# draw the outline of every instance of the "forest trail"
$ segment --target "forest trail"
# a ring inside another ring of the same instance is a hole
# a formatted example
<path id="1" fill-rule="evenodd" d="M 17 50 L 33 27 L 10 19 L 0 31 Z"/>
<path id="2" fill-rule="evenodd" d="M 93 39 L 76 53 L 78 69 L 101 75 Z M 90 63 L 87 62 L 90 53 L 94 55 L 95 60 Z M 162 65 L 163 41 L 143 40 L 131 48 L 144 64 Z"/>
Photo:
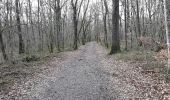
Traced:
<path id="1" fill-rule="evenodd" d="M 60 59 L 55 58 L 51 61 L 47 62 L 50 64 L 45 63 L 41 66 L 51 67 L 51 69 L 42 73 L 37 74 L 33 79 L 14 89 L 18 91 L 18 93 L 16 91 L 10 94 L 14 94 L 12 98 L 4 99 L 7 100 L 131 100 L 135 98 L 137 99 L 146 100 L 147 98 L 151 98 L 151 100 L 156 100 L 160 97 L 161 93 L 148 94 L 153 90 L 151 84 L 154 85 L 154 83 L 150 77 L 142 74 L 140 68 L 136 68 L 133 64 L 127 63 L 119 60 L 115 60 L 113 56 L 107 55 L 107 51 L 101 46 L 95 42 L 91 42 L 83 46 L 82 46 L 76 51 L 65 52 L 64 54 L 68 53 L 66 59 Z M 18 96 L 14 95 L 19 94 Z"/>
<path id="2" fill-rule="evenodd" d="M 50 76 L 43 76 L 44 79 L 41 79 L 42 81 L 36 85 L 29 95 L 30 96 L 23 99 L 40 100 L 110 100 L 114 99 L 108 92 L 107 85 L 109 81 L 110 76 L 109 73 L 105 72 L 102 64 L 100 55 L 102 55 L 97 52 L 98 48 L 98 47 L 97 43 L 93 42 L 92 42 L 79 49 L 75 57 L 71 57 L 69 60 L 64 63 L 59 65 L 60 69 L 54 70 L 51 74 L 50 72 Z"/>

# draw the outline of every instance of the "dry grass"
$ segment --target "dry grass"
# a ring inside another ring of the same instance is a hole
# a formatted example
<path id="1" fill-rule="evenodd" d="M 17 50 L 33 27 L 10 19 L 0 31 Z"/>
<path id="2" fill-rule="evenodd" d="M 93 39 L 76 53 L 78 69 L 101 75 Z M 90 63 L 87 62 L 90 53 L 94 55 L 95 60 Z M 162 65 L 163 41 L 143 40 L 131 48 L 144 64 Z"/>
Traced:
<path id="1" fill-rule="evenodd" d="M 134 63 L 138 63 L 140 67 L 144 70 L 144 73 L 158 73 L 156 72 L 163 74 L 161 75 L 165 76 L 167 82 L 168 81 L 169 83 L 170 79 L 170 75 L 167 75 L 167 58 L 168 58 L 167 54 L 167 50 L 163 49 L 158 52 L 146 51 L 138 51 L 122 52 L 120 53 L 115 55 L 115 58 L 118 60 L 122 60 L 128 62 Z"/>
<path id="2" fill-rule="evenodd" d="M 34 76 L 35 76 L 36 73 L 40 73 L 42 70 L 47 69 L 49 68 L 45 68 L 38 66 L 44 64 L 44 62 L 48 62 L 47 63 L 53 59 L 55 57 L 60 57 L 60 54 L 50 54 L 42 55 L 38 54 L 36 55 L 25 55 L 23 56 L 19 59 L 7 62 L 0 65 L 0 95 L 8 94 L 14 84 L 17 83 L 19 84 L 23 82 L 28 80 Z"/>
<path id="3" fill-rule="evenodd" d="M 122 52 L 115 55 L 117 57 L 115 58 L 119 60 L 120 59 L 125 61 L 138 62 L 150 61 L 154 61 L 155 60 L 153 54 L 154 56 L 154 53 L 149 51 L 142 51 L 144 52 L 138 51 L 132 51 L 128 52 Z"/>

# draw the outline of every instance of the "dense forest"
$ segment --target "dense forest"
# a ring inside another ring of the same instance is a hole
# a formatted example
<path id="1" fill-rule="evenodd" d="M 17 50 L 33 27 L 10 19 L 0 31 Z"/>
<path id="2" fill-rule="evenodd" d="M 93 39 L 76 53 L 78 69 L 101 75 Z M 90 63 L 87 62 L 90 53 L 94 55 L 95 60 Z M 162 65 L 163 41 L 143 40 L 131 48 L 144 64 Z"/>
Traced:
<path id="1" fill-rule="evenodd" d="M 93 1 L 87 0 L 36 0 L 1 0 L 0 10 L 1 14 L 0 24 L 1 26 L 0 30 L 1 34 L 0 38 L 1 48 L 1 61 L 14 59 L 18 57 L 18 54 L 33 54 L 39 52 L 48 52 L 52 53 L 55 51 L 61 52 L 69 48 L 77 49 L 79 45 L 84 44 L 89 41 L 95 40 L 100 42 L 108 48 L 113 44 L 112 49 L 120 49 L 120 44 L 118 41 L 120 40 L 124 50 L 130 50 L 137 47 L 146 45 L 150 46 L 151 50 L 159 51 L 161 48 L 165 47 L 168 37 L 166 38 L 165 14 L 164 4 L 164 0 L 122 0 L 118 1 L 114 0 L 97 0 Z M 168 9 L 168 2 L 167 5 L 167 11 Z M 167 20 L 169 19 L 167 16 Z"/>
<path id="2" fill-rule="evenodd" d="M 28 61 L 38 59 L 38 57 L 43 57 L 50 54 L 59 54 L 63 52 L 78 50 L 82 46 L 94 41 L 106 48 L 108 54 L 112 55 L 113 53 L 117 57 L 116 53 L 122 53 L 126 55 L 126 56 L 130 55 L 132 57 L 130 59 L 135 59 L 132 56 L 140 53 L 146 57 L 140 59 L 145 60 L 149 63 L 149 59 L 148 55 L 152 53 L 156 60 L 156 65 L 160 66 L 163 62 L 166 69 L 166 73 L 169 78 L 170 74 L 170 16 L 170 0 L 0 0 L 0 63 L 13 62 L 20 60 L 24 61 Z M 79 59 L 80 61 L 83 59 Z"/>

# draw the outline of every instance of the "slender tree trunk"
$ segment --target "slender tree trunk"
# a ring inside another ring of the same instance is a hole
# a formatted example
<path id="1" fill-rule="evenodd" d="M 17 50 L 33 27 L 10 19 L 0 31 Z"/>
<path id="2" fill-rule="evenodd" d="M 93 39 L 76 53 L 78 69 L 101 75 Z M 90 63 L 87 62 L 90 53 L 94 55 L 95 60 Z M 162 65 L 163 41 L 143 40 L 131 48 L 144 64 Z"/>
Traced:
<path id="1" fill-rule="evenodd" d="M 170 1 L 168 0 L 164 0 L 164 4 L 165 8 L 164 6 L 165 19 L 166 33 L 167 42 L 168 52 L 168 70 L 167 72 L 169 75 L 170 71 L 169 73 L 170 67 Z"/>
<path id="2" fill-rule="evenodd" d="M 126 5 L 127 3 L 127 10 L 126 8 L 127 14 L 127 33 L 130 33 L 130 6 L 129 8 L 130 5 L 129 0 L 127 0 Z M 128 41 L 128 36 L 127 35 L 127 39 Z M 127 46 L 128 44 L 128 43 L 127 41 Z M 126 47 L 128 48 L 128 46 Z"/>
<path id="3" fill-rule="evenodd" d="M 38 19 L 38 24 L 37 22 L 38 26 L 38 36 L 39 34 L 38 38 L 39 36 L 38 49 L 40 51 L 42 51 L 42 42 L 41 44 L 42 39 L 41 36 L 42 38 L 41 34 L 42 36 L 41 31 L 41 30 L 40 26 L 41 28 L 40 23 L 40 0 L 37 0 L 38 4 L 38 17 L 37 15 Z"/>
<path id="4" fill-rule="evenodd" d="M 127 26 L 127 1 L 125 0 L 125 8 L 124 12 L 125 22 L 125 51 L 127 51 L 127 35 L 128 31 Z"/>
<path id="5" fill-rule="evenodd" d="M 137 13 L 137 32 L 139 36 L 140 38 L 141 36 L 141 32 L 140 21 L 139 8 L 139 2 L 140 1 L 136 0 Z"/>
<path id="6" fill-rule="evenodd" d="M 31 26 L 32 33 L 33 37 L 33 41 L 36 42 L 35 38 L 35 34 L 34 29 L 32 17 L 32 11 L 31 2 L 32 1 L 28 0 L 29 12 L 29 18 Z"/>
<path id="7" fill-rule="evenodd" d="M 112 19 L 113 28 L 112 33 L 112 45 L 111 49 L 110 54 L 114 54 L 115 53 L 120 52 L 120 47 L 119 32 L 119 0 L 112 0 L 113 5 L 111 6 L 113 6 Z"/>
<path id="8" fill-rule="evenodd" d="M 98 44 L 100 41 L 100 36 L 99 31 L 100 33 L 99 28 L 99 13 L 97 12 L 95 12 L 95 13 L 94 17 L 95 15 L 94 23 L 95 27 L 94 25 L 95 31 L 95 38 Z"/>
<path id="9" fill-rule="evenodd" d="M 62 48 L 63 52 L 65 48 L 65 31 L 66 25 L 65 18 L 66 20 L 66 16 L 65 14 L 62 22 Z"/>
<path id="10" fill-rule="evenodd" d="M 104 33 L 105 34 L 104 37 L 105 35 L 104 39 L 105 45 L 108 49 L 108 38 L 107 25 L 107 17 L 109 10 L 108 12 L 108 7 L 107 2 L 108 1 L 104 0 L 105 12 L 103 17 L 104 25 Z"/>
<path id="11" fill-rule="evenodd" d="M 13 58 L 13 54 L 14 50 L 13 51 L 14 48 L 13 43 L 14 45 L 13 40 L 14 42 L 13 38 L 14 34 L 13 36 L 12 31 L 10 31 L 9 38 L 10 41 L 9 45 L 11 48 L 10 54 L 11 58 Z M 10 15 L 9 22 L 9 26 L 12 26 L 12 22 L 13 18 L 12 13 L 13 12 L 12 9 L 13 5 L 12 7 L 12 1 L 10 1 L 10 9 L 9 7 L 10 11 Z"/>
<path id="12" fill-rule="evenodd" d="M 4 60 L 7 61 L 8 59 L 5 49 L 5 47 L 2 34 L 2 30 L 1 29 L 2 29 L 1 20 L 0 18 L 0 45 L 0 46 Z M 1 17 L 1 13 L 0 15 Z"/>
<path id="13" fill-rule="evenodd" d="M 59 52 L 61 51 L 60 47 L 61 43 L 62 38 L 61 40 L 62 36 L 61 38 L 61 13 L 60 0 L 55 0 L 55 12 L 56 20 L 56 24 L 57 38 L 57 48 Z"/>
<path id="14" fill-rule="evenodd" d="M 78 36 L 77 31 L 77 29 L 78 23 L 76 15 L 77 17 L 77 11 L 75 6 L 73 9 L 73 17 L 74 31 L 74 47 L 73 45 L 74 50 L 77 50 L 78 48 L 78 42 L 77 44 L 78 40 L 78 38 L 77 34 Z"/>
<path id="15" fill-rule="evenodd" d="M 29 17 L 28 10 L 27 6 L 25 10 L 26 12 L 26 27 L 25 25 L 26 29 L 26 35 L 27 33 L 26 43 L 25 47 L 26 49 L 25 53 L 28 54 L 29 54 L 32 49 L 31 43 L 31 39 L 29 33 Z"/>
<path id="16" fill-rule="evenodd" d="M 87 1 L 87 6 L 85 7 L 86 2 L 84 2 L 84 12 L 82 22 L 80 27 L 81 27 L 79 30 L 78 35 L 79 37 L 79 33 L 80 34 L 82 29 L 83 29 L 82 42 L 83 45 L 85 45 L 86 41 L 86 24 L 85 26 L 87 19 L 86 21 L 87 17 L 86 19 L 87 15 L 86 17 L 87 11 L 89 6 L 90 0 Z"/>
<path id="17" fill-rule="evenodd" d="M 3 40 L 2 33 L 0 33 L 0 43 L 1 49 L 3 56 L 3 57 L 6 62 L 8 59 L 5 49 L 4 43 Z"/>
<path id="18" fill-rule="evenodd" d="M 9 0 L 7 0 L 7 2 L 6 2 L 6 10 L 7 10 L 7 13 L 6 13 L 5 26 L 8 27 L 10 26 L 9 15 L 10 15 L 10 3 Z M 10 48 L 11 46 L 9 46 L 11 44 L 11 30 L 6 31 L 8 32 L 8 37 L 7 37 L 7 41 L 9 42 L 6 47 L 7 47 L 6 49 L 8 53 L 10 51 Z M 9 49 L 8 46 L 9 46 Z M 8 45 L 9 44 L 9 45 Z"/>
<path id="19" fill-rule="evenodd" d="M 73 0 L 71 0 L 72 7 L 73 11 L 73 24 L 74 28 L 73 26 L 74 30 L 74 38 L 73 49 L 76 50 L 78 49 L 78 21 L 77 14 L 78 16 L 77 11 L 77 6 L 78 0 L 75 1 L 75 4 Z"/>
<path id="20" fill-rule="evenodd" d="M 40 19 L 41 17 L 40 24 L 41 38 L 41 49 L 43 52 L 44 49 L 44 45 L 45 44 L 44 37 L 45 33 L 46 35 L 46 30 L 43 29 L 46 27 L 46 19 L 44 7 L 43 5 L 44 1 L 42 0 L 40 2 L 41 11 L 40 12 L 40 17 L 41 15 Z"/>
<path id="21" fill-rule="evenodd" d="M 82 40 L 82 44 L 85 45 L 86 41 L 86 37 L 85 28 L 83 25 L 83 33 Z"/>
<path id="22" fill-rule="evenodd" d="M 54 51 L 54 36 L 53 32 L 52 19 L 53 18 L 52 15 L 52 10 L 51 5 L 52 7 L 51 0 L 49 0 L 50 9 L 49 10 L 50 13 L 49 18 L 50 29 L 49 38 L 49 49 L 50 53 L 53 53 Z"/>
<path id="23" fill-rule="evenodd" d="M 133 16 L 133 12 L 131 12 L 131 17 L 130 26 L 131 24 L 130 31 L 131 35 L 130 39 L 131 43 L 131 50 L 133 47 L 133 18 L 134 20 Z"/>
<path id="24" fill-rule="evenodd" d="M 16 9 L 16 13 L 17 25 L 18 32 L 19 38 L 19 54 L 21 54 L 25 52 L 24 48 L 25 48 L 23 40 L 21 26 L 20 17 L 19 4 L 19 0 L 15 0 Z"/>

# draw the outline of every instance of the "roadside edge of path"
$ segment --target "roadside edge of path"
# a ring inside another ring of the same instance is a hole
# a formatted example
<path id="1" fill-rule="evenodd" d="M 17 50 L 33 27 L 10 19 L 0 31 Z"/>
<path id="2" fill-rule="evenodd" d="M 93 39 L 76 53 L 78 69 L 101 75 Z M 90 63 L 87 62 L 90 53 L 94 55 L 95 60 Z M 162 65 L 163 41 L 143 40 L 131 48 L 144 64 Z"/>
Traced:
<path id="1" fill-rule="evenodd" d="M 118 97 L 120 100 L 129 99 L 136 99 L 149 100 L 147 99 L 156 100 L 169 100 L 170 98 L 170 93 L 168 92 L 167 92 L 170 86 L 170 85 L 160 80 L 158 80 L 152 79 L 158 76 L 153 77 L 148 74 L 144 74 L 142 68 L 138 65 L 140 64 L 134 63 L 126 62 L 122 60 L 116 60 L 114 55 L 108 55 L 106 49 L 100 45 L 98 45 L 98 55 L 99 53 L 101 57 L 99 58 L 103 58 L 101 62 L 103 63 L 105 71 L 108 73 L 110 73 L 110 80 L 112 81 L 108 82 L 111 84 L 107 87 L 110 88 L 110 91 L 115 90 L 120 91 L 121 96 L 120 94 Z M 115 94 L 113 93 L 112 93 L 110 94 Z M 168 94 L 165 94 L 166 93 Z"/>
<path id="2" fill-rule="evenodd" d="M 76 58 L 80 53 L 83 48 L 85 48 L 85 46 L 80 46 L 78 50 L 74 51 L 69 51 L 60 53 L 61 57 L 53 57 L 53 58 L 41 63 L 42 64 L 38 64 L 33 67 L 38 68 L 40 68 L 41 72 L 34 73 L 36 74 L 30 78 L 29 78 L 25 81 L 24 81 L 17 83 L 14 84 L 8 94 L 2 95 L 0 95 L 0 100 L 23 100 L 24 97 L 24 100 L 29 100 L 31 99 L 27 98 L 30 93 L 30 92 L 37 84 L 43 80 L 43 77 L 41 77 L 42 75 L 46 77 L 47 77 L 52 73 L 54 73 L 52 72 L 60 69 L 60 68 L 56 66 L 60 66 L 59 65 L 64 63 L 68 61 L 72 58 Z"/>

